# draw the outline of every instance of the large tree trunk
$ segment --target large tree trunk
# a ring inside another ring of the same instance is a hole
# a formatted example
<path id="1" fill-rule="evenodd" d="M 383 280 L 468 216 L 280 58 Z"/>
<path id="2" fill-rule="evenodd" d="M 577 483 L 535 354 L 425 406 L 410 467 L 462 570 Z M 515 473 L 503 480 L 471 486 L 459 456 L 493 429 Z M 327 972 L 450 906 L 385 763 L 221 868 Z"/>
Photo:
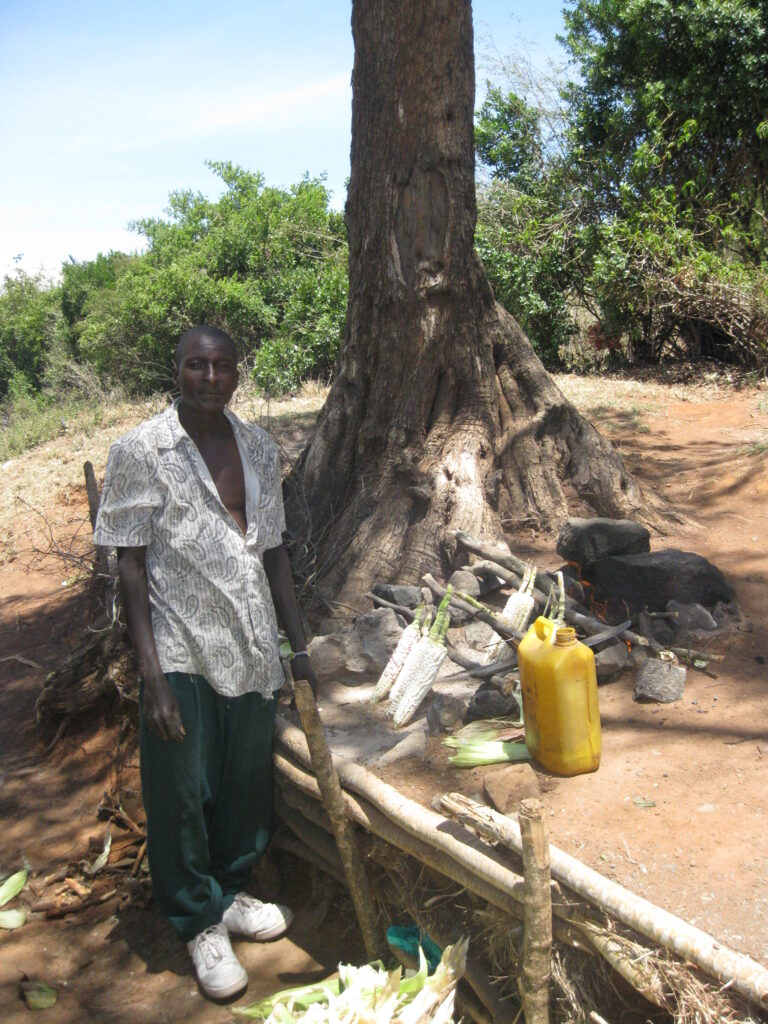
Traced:
<path id="1" fill-rule="evenodd" d="M 643 515 L 643 497 L 616 453 L 570 405 L 544 369 L 518 324 L 495 300 L 473 245 L 476 216 L 473 131 L 474 79 L 471 0 L 354 0 L 352 22 L 355 45 L 351 170 L 347 209 L 350 252 L 350 287 L 346 333 L 335 380 L 312 439 L 297 468 L 319 546 L 318 574 L 326 591 L 350 601 L 379 577 L 415 582 L 426 569 L 450 570 L 457 528 L 492 538 L 529 520 L 553 527 L 570 512 L 588 510 L 607 516 Z"/>

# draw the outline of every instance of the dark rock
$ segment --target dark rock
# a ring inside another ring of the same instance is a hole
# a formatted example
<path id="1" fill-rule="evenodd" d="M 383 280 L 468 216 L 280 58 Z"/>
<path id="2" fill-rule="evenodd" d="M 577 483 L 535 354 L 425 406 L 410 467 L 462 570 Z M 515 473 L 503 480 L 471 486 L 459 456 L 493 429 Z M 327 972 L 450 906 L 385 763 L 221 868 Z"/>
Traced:
<path id="1" fill-rule="evenodd" d="M 675 631 L 669 624 L 668 620 L 661 618 L 653 618 L 646 612 L 641 612 L 638 617 L 636 625 L 637 632 L 651 640 L 654 640 L 660 644 L 668 646 L 673 643 L 675 636 Z"/>
<path id="2" fill-rule="evenodd" d="M 416 608 L 422 599 L 421 588 L 414 586 L 384 583 L 376 582 L 372 588 L 372 592 L 388 602 L 409 608 Z"/>
<path id="3" fill-rule="evenodd" d="M 630 520 L 618 520 L 602 518 L 587 519 L 572 517 L 567 519 L 561 530 L 556 547 L 557 552 L 568 561 L 577 563 L 583 570 L 587 570 L 597 562 L 607 556 L 639 554 L 650 551 L 650 533 L 643 525 Z"/>
<path id="4" fill-rule="evenodd" d="M 649 701 L 661 703 L 670 703 L 682 699 L 686 677 L 686 669 L 681 665 L 655 658 L 648 658 L 638 671 L 636 679 L 634 696 L 636 701 Z"/>
<path id="5" fill-rule="evenodd" d="M 427 709 L 426 716 L 427 728 L 431 736 L 451 731 L 462 723 L 466 709 L 465 703 L 458 698 L 445 694 L 434 693 Z"/>
<path id="6" fill-rule="evenodd" d="M 601 685 L 617 678 L 629 665 L 630 656 L 627 646 L 623 642 L 613 644 L 595 655 L 595 664 L 598 684 Z"/>
<path id="7" fill-rule="evenodd" d="M 519 715 L 519 706 L 517 700 L 511 695 L 504 694 L 489 683 L 483 683 L 477 689 L 466 712 L 466 722 L 489 718 L 515 716 Z"/>
<path id="8" fill-rule="evenodd" d="M 326 679 L 352 686 L 376 680 L 385 666 L 401 635 L 394 612 L 390 609 L 379 608 L 360 616 L 354 622 L 331 634 L 315 637 L 308 647 L 315 669 L 322 681 Z"/>
<path id="9" fill-rule="evenodd" d="M 688 604 L 683 604 L 675 600 L 671 600 L 667 603 L 666 610 L 675 616 L 673 620 L 677 632 L 704 631 L 710 631 L 718 629 L 718 623 L 709 611 L 700 604 L 696 603 Z"/>
<path id="10" fill-rule="evenodd" d="M 656 552 L 603 558 L 591 569 L 591 578 L 599 599 L 623 608 L 625 604 L 631 613 L 645 609 L 662 612 L 671 599 L 687 604 L 713 605 L 722 600 L 731 600 L 734 592 L 719 570 L 706 559 L 699 555 L 674 549 L 668 549 Z"/>
<path id="11" fill-rule="evenodd" d="M 484 776 L 483 785 L 485 795 L 498 812 L 505 815 L 517 812 L 520 802 L 527 798 L 541 799 L 541 790 L 536 773 L 528 763 L 506 765 L 489 772 Z"/>
<path id="12" fill-rule="evenodd" d="M 457 570 L 451 576 L 447 582 L 453 586 L 454 591 L 461 591 L 477 599 L 481 596 L 481 590 L 480 583 L 474 573 L 467 570 Z M 471 614 L 455 607 L 450 606 L 451 625 L 461 625 L 473 618 Z"/>
<path id="13" fill-rule="evenodd" d="M 745 617 L 738 603 L 734 601 L 725 602 L 721 601 L 716 604 L 712 610 L 712 614 L 717 623 L 719 628 L 726 628 L 735 629 L 741 632 L 753 632 L 754 626 L 751 620 Z"/>

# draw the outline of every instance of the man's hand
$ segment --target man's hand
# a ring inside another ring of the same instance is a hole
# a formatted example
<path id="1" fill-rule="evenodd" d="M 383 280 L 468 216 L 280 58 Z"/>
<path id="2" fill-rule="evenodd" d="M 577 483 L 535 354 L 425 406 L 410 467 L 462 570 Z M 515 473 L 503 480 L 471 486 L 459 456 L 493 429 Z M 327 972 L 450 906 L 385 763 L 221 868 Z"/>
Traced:
<path id="1" fill-rule="evenodd" d="M 309 657 L 305 655 L 291 659 L 290 664 L 292 675 L 294 680 L 306 680 L 309 684 L 315 697 L 317 697 L 319 681 L 317 675 Z"/>
<path id="2" fill-rule="evenodd" d="M 186 735 L 176 697 L 164 675 L 160 674 L 149 678 L 144 678 L 143 717 L 148 729 L 162 739 L 181 743 Z"/>

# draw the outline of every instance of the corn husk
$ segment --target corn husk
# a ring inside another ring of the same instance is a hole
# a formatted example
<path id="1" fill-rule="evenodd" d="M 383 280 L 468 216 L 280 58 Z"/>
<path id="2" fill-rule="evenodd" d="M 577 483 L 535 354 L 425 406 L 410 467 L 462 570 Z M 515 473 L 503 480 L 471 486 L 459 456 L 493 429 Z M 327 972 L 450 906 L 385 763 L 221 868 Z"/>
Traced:
<path id="1" fill-rule="evenodd" d="M 338 975 L 319 984 L 280 992 L 266 1000 L 243 1008 L 234 1008 L 235 1013 L 272 1024 L 387 1024 L 441 1024 L 446 1024 L 453 1019 L 455 987 L 465 968 L 468 940 L 463 939 L 444 950 L 441 961 L 433 975 L 428 977 L 427 959 L 419 948 L 419 971 L 403 973 L 402 967 L 388 973 L 380 961 L 360 967 L 340 965 Z"/>

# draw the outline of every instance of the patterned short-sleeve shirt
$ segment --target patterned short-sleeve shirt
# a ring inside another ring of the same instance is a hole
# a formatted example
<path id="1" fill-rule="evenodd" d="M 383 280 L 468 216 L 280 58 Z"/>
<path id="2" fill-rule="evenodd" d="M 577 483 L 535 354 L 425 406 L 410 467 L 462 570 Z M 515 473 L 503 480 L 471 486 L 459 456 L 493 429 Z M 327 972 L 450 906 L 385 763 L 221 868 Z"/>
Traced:
<path id="1" fill-rule="evenodd" d="M 110 450 L 94 537 L 96 545 L 123 547 L 146 546 L 146 567 L 153 632 L 162 671 L 179 671 L 203 675 L 217 692 L 230 697 L 254 691 L 268 697 L 283 684 L 276 615 L 262 561 L 263 551 L 279 545 L 285 528 L 279 455 L 276 444 L 261 427 L 244 423 L 226 409 L 242 460 L 245 478 L 247 531 L 245 535 L 224 506 L 201 454 L 179 421 L 176 404 L 118 440 Z"/>

